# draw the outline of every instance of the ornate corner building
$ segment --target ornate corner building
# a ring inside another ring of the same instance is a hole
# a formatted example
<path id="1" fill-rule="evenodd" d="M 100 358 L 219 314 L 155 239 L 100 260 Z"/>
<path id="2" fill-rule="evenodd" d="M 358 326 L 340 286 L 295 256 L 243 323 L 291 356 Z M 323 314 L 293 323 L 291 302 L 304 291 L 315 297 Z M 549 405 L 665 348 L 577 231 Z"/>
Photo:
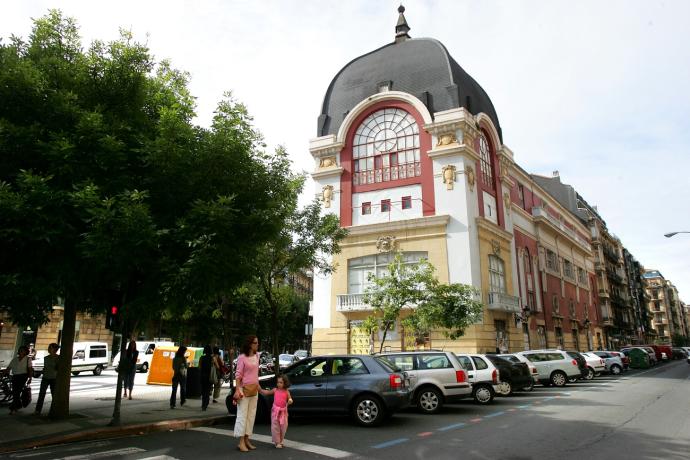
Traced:
<path id="1" fill-rule="evenodd" d="M 367 353 L 370 336 L 359 327 L 372 310 L 363 300 L 369 274 L 384 270 L 393 250 L 400 251 L 409 264 L 426 257 L 434 266 L 440 281 L 469 284 L 480 290 L 485 308 L 481 322 L 468 329 L 462 338 L 450 342 L 441 331 L 431 331 L 423 346 L 443 349 L 488 352 L 555 346 L 582 349 L 602 346 L 604 317 L 600 310 L 589 228 L 515 163 L 512 152 L 504 143 L 498 117 L 489 96 L 475 80 L 464 71 L 440 42 L 429 38 L 412 39 L 401 6 L 394 42 L 350 61 L 330 82 L 318 121 L 318 136 L 309 143 L 315 163 L 313 177 L 325 212 L 335 213 L 349 233 L 334 261 L 337 271 L 326 277 L 314 275 L 314 353 Z M 420 345 L 398 325 L 385 344 L 395 351 Z"/>

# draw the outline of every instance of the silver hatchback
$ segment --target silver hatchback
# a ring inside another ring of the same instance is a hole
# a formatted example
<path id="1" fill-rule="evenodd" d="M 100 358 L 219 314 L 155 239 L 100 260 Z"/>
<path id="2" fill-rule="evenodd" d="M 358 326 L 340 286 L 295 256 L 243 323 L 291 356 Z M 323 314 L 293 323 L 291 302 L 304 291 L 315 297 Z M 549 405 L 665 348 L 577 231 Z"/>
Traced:
<path id="1" fill-rule="evenodd" d="M 581 375 L 581 371 L 576 360 L 568 355 L 565 351 L 559 350 L 532 350 L 516 353 L 527 359 L 537 368 L 538 376 L 538 380 L 545 386 L 552 385 L 560 387 L 565 386 L 568 380 L 572 378 L 579 378 Z"/>
<path id="2" fill-rule="evenodd" d="M 429 414 L 438 412 L 444 403 L 472 397 L 472 386 L 468 381 L 468 375 L 454 354 L 450 352 L 436 351 L 425 351 L 423 352 L 408 352 L 388 353 L 381 355 L 396 364 L 396 366 L 406 373 L 410 380 L 410 388 L 412 395 L 411 401 L 421 412 Z"/>

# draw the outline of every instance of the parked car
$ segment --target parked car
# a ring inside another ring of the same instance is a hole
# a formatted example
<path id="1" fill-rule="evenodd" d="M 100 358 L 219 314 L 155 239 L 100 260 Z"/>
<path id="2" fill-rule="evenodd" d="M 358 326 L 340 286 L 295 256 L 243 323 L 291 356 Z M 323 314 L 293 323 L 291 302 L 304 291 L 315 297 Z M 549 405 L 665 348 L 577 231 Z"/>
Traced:
<path id="1" fill-rule="evenodd" d="M 512 362 L 517 363 L 521 362 L 526 363 L 530 371 L 530 375 L 532 376 L 533 383 L 536 383 L 538 380 L 538 372 L 536 366 L 523 356 L 516 354 L 500 354 L 497 356 L 507 359 Z M 531 391 L 532 387 L 529 391 Z"/>
<path id="2" fill-rule="evenodd" d="M 294 356 L 300 360 L 308 357 L 309 356 L 309 352 L 306 350 L 297 350 L 296 352 L 295 350 Z"/>
<path id="3" fill-rule="evenodd" d="M 581 373 L 580 377 L 574 377 L 569 379 L 569 383 L 573 383 L 580 379 L 587 379 L 589 374 L 589 369 L 587 365 L 587 361 L 585 357 L 579 352 L 575 351 L 566 351 L 567 355 L 576 360 Z"/>
<path id="4" fill-rule="evenodd" d="M 438 412 L 446 402 L 453 402 L 461 399 L 473 397 L 472 385 L 468 381 L 467 373 L 455 355 L 451 352 L 435 351 L 423 351 L 418 352 L 405 352 L 387 353 L 380 355 L 391 361 L 400 369 L 406 373 L 410 380 L 411 403 L 424 413 L 430 414 Z"/>
<path id="5" fill-rule="evenodd" d="M 657 361 L 656 354 L 653 348 L 644 346 L 637 346 L 631 347 L 633 346 L 629 347 L 625 347 L 620 350 L 620 351 L 624 353 L 625 353 L 627 357 L 629 353 L 629 350 L 633 348 L 637 348 L 642 350 L 646 352 L 649 358 L 650 363 L 649 361 L 650 366 L 653 366 L 657 364 Z"/>
<path id="6" fill-rule="evenodd" d="M 139 372 L 145 373 L 149 370 L 154 351 L 157 346 L 174 346 L 174 342 L 168 341 L 137 341 L 136 346 L 139 353 L 136 365 L 136 370 Z M 120 352 L 118 352 L 113 359 L 112 366 L 116 369 L 118 369 L 120 358 Z"/>
<path id="7" fill-rule="evenodd" d="M 534 364 L 538 372 L 538 379 L 541 384 L 545 386 L 552 385 L 562 387 L 566 385 L 568 379 L 582 377 L 582 372 L 578 360 L 561 350 L 554 349 L 552 350 L 533 350 L 515 353 L 524 357 Z"/>
<path id="8" fill-rule="evenodd" d="M 299 361 L 299 357 L 298 359 L 295 355 L 289 354 L 280 354 L 279 357 L 279 365 L 281 370 L 282 370 Z"/>
<path id="9" fill-rule="evenodd" d="M 358 424 L 368 427 L 380 425 L 387 417 L 410 405 L 409 381 L 395 364 L 380 356 L 352 355 L 311 357 L 303 359 L 286 369 L 284 373 L 291 382 L 290 392 L 294 402 L 290 407 L 290 415 L 309 414 L 350 414 Z M 258 394 L 257 417 L 261 420 L 268 420 L 273 397 Z M 259 379 L 262 388 L 275 388 L 275 377 L 264 376 Z M 232 403 L 233 387 L 225 401 L 230 414 L 236 413 L 236 407 Z"/>
<path id="10" fill-rule="evenodd" d="M 108 366 L 110 355 L 107 344 L 102 342 L 74 342 L 73 347 L 74 353 L 72 359 L 71 371 L 72 375 L 76 376 L 85 371 L 90 371 L 97 376 L 101 374 Z M 34 373 L 36 377 L 42 375 L 44 366 L 43 356 L 33 361 Z"/>
<path id="11" fill-rule="evenodd" d="M 652 348 L 654 351 L 658 362 L 670 360 L 672 356 L 672 347 L 669 345 L 648 345 L 648 347 Z"/>
<path id="12" fill-rule="evenodd" d="M 493 354 L 487 354 L 486 357 L 499 371 L 499 393 L 505 396 L 511 395 L 514 391 L 525 390 L 530 391 L 533 389 L 534 383 L 529 367 L 526 363 L 520 362 L 516 363 Z"/>
<path id="13" fill-rule="evenodd" d="M 605 359 L 594 353 L 590 352 L 582 352 L 581 355 L 585 357 L 586 361 L 587 369 L 587 374 L 584 379 L 591 380 L 596 376 L 606 371 L 606 363 Z"/>
<path id="14" fill-rule="evenodd" d="M 490 404 L 498 391 L 499 377 L 499 371 L 485 355 L 477 354 L 461 354 L 455 353 L 458 360 L 467 372 L 468 381 L 472 384 L 472 392 L 475 402 L 482 404 Z"/>
<path id="15" fill-rule="evenodd" d="M 621 374 L 625 368 L 622 357 L 625 357 L 629 363 L 629 359 L 623 354 L 619 352 L 596 351 L 591 352 L 592 353 L 601 358 L 604 359 L 605 371 L 613 375 L 617 375 Z"/>
<path id="16" fill-rule="evenodd" d="M 679 347 L 675 347 L 673 348 L 672 349 L 672 359 L 676 360 L 679 359 L 684 359 L 688 357 L 689 356 L 688 354 L 683 348 Z"/>

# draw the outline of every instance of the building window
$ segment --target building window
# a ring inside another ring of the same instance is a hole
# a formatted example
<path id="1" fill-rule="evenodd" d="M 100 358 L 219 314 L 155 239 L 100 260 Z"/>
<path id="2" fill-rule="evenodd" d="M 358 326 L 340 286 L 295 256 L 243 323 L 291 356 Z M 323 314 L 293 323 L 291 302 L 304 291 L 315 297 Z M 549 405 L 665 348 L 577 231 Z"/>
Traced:
<path id="1" fill-rule="evenodd" d="M 553 295 L 552 300 L 552 309 L 554 313 L 559 313 L 559 300 L 557 295 Z"/>
<path id="2" fill-rule="evenodd" d="M 370 202 L 366 202 L 362 204 L 362 215 L 367 215 L 371 214 L 371 204 Z"/>
<path id="3" fill-rule="evenodd" d="M 522 184 L 518 184 L 517 186 L 518 200 L 518 205 L 524 209 L 526 209 L 525 205 L 524 192 L 524 187 Z"/>
<path id="4" fill-rule="evenodd" d="M 535 300 L 535 296 L 533 291 L 528 291 L 527 294 L 527 305 L 531 311 L 538 311 Z"/>
<path id="5" fill-rule="evenodd" d="M 505 277 L 504 264 L 503 260 L 498 257 L 494 255 L 489 255 L 489 282 L 490 280 L 489 291 L 493 292 L 506 293 Z"/>
<path id="6" fill-rule="evenodd" d="M 421 176 L 419 129 L 414 117 L 406 111 L 395 108 L 387 108 L 375 112 L 367 117 L 358 128 L 355 134 L 353 144 L 353 185 L 362 185 L 378 183 Z"/>
<path id="7" fill-rule="evenodd" d="M 382 254 L 372 255 L 348 260 L 348 294 L 362 294 L 370 284 L 369 277 L 370 274 L 376 277 L 384 276 L 387 272 L 388 266 L 395 256 L 390 253 L 384 253 Z M 419 252 L 406 252 L 402 254 L 402 263 L 407 265 L 418 263 L 419 261 L 428 257 L 428 252 L 417 251 Z"/>
<path id="8" fill-rule="evenodd" d="M 391 203 L 390 199 L 384 199 L 386 200 L 381 200 L 381 212 L 390 212 L 391 210 Z"/>
<path id="9" fill-rule="evenodd" d="M 571 333 L 572 337 L 573 344 L 574 346 L 576 351 L 578 351 L 580 350 L 579 341 L 579 333 L 577 329 L 572 329 Z"/>
<path id="10" fill-rule="evenodd" d="M 572 262 L 566 259 L 563 259 L 563 272 L 565 277 L 569 279 L 574 280 L 575 276 Z"/>
<path id="11" fill-rule="evenodd" d="M 555 332 L 556 342 L 561 349 L 564 348 L 564 341 L 562 329 L 563 328 L 557 327 L 554 328 Z"/>
<path id="12" fill-rule="evenodd" d="M 403 210 L 412 208 L 412 201 L 411 196 L 405 196 L 403 197 L 402 198 L 402 208 Z"/>
<path id="13" fill-rule="evenodd" d="M 571 318 L 575 318 L 576 316 L 576 312 L 575 305 L 573 300 L 570 300 L 569 303 L 569 313 Z"/>
<path id="14" fill-rule="evenodd" d="M 558 258 L 555 252 L 552 251 L 548 249 L 546 251 L 546 267 L 550 270 L 557 273 L 560 273 L 558 266 Z"/>
<path id="15" fill-rule="evenodd" d="M 544 349 L 547 347 L 546 340 L 546 331 L 545 326 L 541 325 L 537 325 L 537 331 L 538 345 L 540 349 Z"/>
<path id="16" fill-rule="evenodd" d="M 577 269 L 578 279 L 579 284 L 586 286 L 587 284 L 587 280 L 586 271 L 582 268 L 578 267 Z"/>
<path id="17" fill-rule="evenodd" d="M 482 182 L 489 188 L 493 190 L 494 187 L 493 174 L 489 144 L 484 133 L 480 133 L 479 140 L 479 146 L 480 162 Z"/>

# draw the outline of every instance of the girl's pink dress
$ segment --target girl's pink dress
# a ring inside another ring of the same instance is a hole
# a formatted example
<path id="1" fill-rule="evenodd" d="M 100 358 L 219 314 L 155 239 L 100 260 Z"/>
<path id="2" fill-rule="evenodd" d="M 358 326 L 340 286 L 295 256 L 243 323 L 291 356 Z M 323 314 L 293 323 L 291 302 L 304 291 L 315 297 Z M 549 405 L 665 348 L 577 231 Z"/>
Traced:
<path id="1" fill-rule="evenodd" d="M 287 400 L 288 402 L 288 391 L 284 389 L 276 389 L 274 395 L 274 400 L 271 413 L 271 421 L 272 441 L 276 444 L 281 443 L 284 438 L 287 429 L 288 423 Z"/>

